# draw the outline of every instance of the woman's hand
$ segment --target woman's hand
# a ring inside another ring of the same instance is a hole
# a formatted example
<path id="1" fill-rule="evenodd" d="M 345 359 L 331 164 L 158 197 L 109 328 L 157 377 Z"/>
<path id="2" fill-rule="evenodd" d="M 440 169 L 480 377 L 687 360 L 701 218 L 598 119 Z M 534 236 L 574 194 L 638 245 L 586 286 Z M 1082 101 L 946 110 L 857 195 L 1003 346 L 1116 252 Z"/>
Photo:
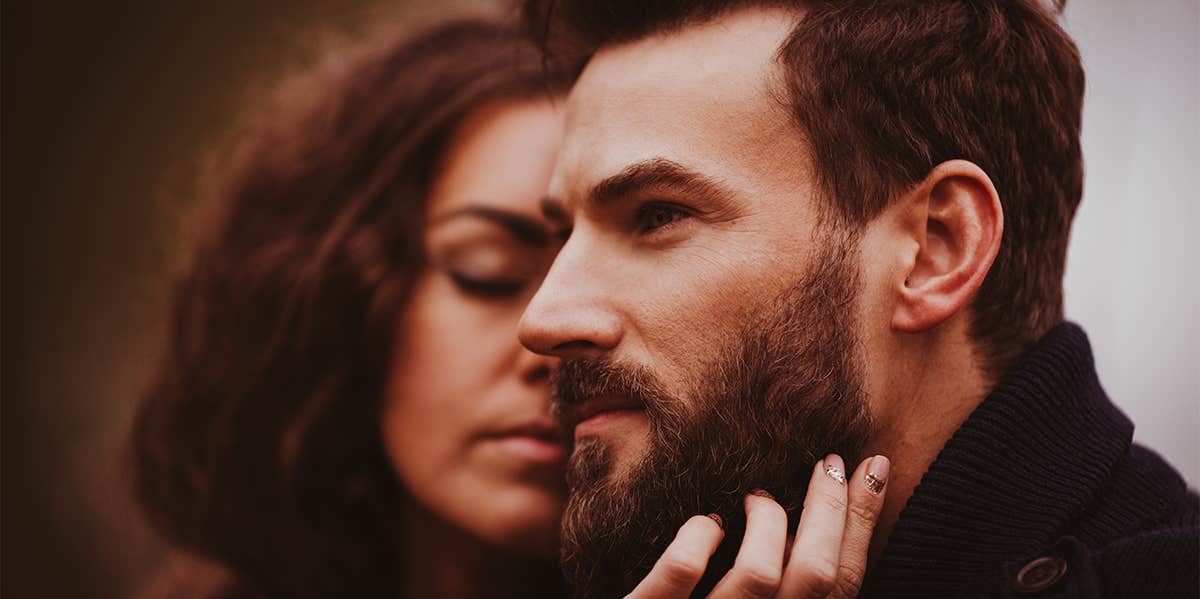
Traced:
<path id="1" fill-rule="evenodd" d="M 819 598 L 850 599 L 857 596 L 865 574 L 869 544 L 882 506 L 890 464 L 887 458 L 880 456 L 866 459 L 847 481 L 841 457 L 830 455 L 815 465 L 797 532 L 789 547 L 787 517 L 782 507 L 766 492 L 757 492 L 747 496 L 744 502 L 747 521 L 746 532 L 733 567 L 718 583 L 708 597 L 712 599 L 800 599 Z M 679 599 L 688 597 L 704 574 L 708 561 L 725 535 L 719 516 L 694 516 L 686 522 L 648 575 L 626 599 Z"/>

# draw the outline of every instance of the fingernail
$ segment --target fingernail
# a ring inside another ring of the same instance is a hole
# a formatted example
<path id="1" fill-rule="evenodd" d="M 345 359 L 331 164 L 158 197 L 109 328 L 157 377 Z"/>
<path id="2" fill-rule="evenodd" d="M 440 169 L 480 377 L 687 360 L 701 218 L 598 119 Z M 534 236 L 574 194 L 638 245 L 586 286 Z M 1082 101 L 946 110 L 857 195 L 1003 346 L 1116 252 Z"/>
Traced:
<path id="1" fill-rule="evenodd" d="M 715 513 L 710 513 L 705 515 L 711 519 L 723 530 L 725 526 L 723 519 L 719 514 Z"/>
<path id="2" fill-rule="evenodd" d="M 883 490 L 886 484 L 890 468 L 890 460 L 882 455 L 876 455 L 872 460 L 864 477 L 864 484 L 871 494 L 879 495 Z"/>
<path id="3" fill-rule="evenodd" d="M 845 485 L 846 481 L 842 460 L 838 455 L 831 454 L 824 459 L 824 472 L 840 484 Z"/>
<path id="4" fill-rule="evenodd" d="M 774 500 L 773 495 L 767 491 L 763 489 L 757 489 L 753 491 L 752 490 L 751 495 L 762 497 L 769 499 Z"/>

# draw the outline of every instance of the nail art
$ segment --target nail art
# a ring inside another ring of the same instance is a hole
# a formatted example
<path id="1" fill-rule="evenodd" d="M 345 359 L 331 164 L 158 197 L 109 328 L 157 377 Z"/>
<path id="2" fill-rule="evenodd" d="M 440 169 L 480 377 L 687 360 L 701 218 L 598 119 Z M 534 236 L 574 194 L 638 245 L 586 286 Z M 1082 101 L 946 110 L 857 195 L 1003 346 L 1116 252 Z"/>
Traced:
<path id="1" fill-rule="evenodd" d="M 879 495 L 885 487 L 890 466 L 890 462 L 885 458 L 881 456 L 875 456 L 872 460 L 867 472 L 864 477 L 863 482 L 868 491 L 875 495 Z"/>
<path id="2" fill-rule="evenodd" d="M 826 474 L 842 485 L 846 484 L 845 473 L 839 468 L 832 465 L 826 465 L 824 470 Z"/>
<path id="3" fill-rule="evenodd" d="M 725 526 L 723 519 L 719 514 L 715 513 L 710 513 L 705 515 L 711 519 L 723 530 Z"/>
<path id="4" fill-rule="evenodd" d="M 879 479 L 870 473 L 867 473 L 864 478 L 864 484 L 870 492 L 877 495 L 882 492 L 885 485 L 885 481 Z"/>
<path id="5" fill-rule="evenodd" d="M 773 495 L 767 491 L 763 489 L 757 489 L 753 491 L 752 490 L 751 494 L 757 496 L 766 498 L 774 500 Z"/>

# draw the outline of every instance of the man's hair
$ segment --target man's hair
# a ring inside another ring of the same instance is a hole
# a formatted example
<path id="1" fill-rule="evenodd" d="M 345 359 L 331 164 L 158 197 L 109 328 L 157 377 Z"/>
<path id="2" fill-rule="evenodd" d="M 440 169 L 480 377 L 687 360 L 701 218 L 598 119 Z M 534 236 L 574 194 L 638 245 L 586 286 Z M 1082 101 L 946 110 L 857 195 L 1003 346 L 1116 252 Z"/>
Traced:
<path id="1" fill-rule="evenodd" d="M 1027 348 L 1063 318 L 1062 281 L 1071 220 L 1081 198 L 1083 169 L 1079 137 L 1085 77 L 1076 46 L 1055 21 L 1063 1 L 1047 8 L 1033 0 L 791 0 L 527 0 L 523 10 L 525 24 L 553 60 L 578 69 L 598 49 L 712 20 L 744 6 L 789 7 L 804 12 L 778 53 L 784 72 L 786 99 L 812 153 L 827 212 L 852 226 L 864 225 L 940 163 L 952 159 L 972 160 L 992 178 L 1004 211 L 1004 234 L 997 258 L 972 303 L 970 334 L 991 377 L 999 378 Z"/>

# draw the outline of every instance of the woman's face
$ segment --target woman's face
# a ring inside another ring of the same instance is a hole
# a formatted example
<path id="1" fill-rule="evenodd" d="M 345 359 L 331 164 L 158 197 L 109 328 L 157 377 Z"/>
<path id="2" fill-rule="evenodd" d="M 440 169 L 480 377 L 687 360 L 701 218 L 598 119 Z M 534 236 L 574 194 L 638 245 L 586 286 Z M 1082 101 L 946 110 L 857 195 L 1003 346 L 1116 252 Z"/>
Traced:
<path id="1" fill-rule="evenodd" d="M 388 456 L 410 496 L 425 510 L 491 544 L 518 552 L 551 555 L 556 551 L 558 527 L 565 496 L 564 466 L 568 453 L 548 412 L 550 361 L 521 347 L 516 327 L 524 307 L 540 283 L 558 247 L 540 215 L 539 204 L 547 186 L 562 133 L 562 114 L 548 99 L 497 103 L 478 108 L 456 128 L 432 185 L 425 236 L 429 266 L 417 279 L 413 294 L 401 318 L 383 407 L 382 430 Z"/>

